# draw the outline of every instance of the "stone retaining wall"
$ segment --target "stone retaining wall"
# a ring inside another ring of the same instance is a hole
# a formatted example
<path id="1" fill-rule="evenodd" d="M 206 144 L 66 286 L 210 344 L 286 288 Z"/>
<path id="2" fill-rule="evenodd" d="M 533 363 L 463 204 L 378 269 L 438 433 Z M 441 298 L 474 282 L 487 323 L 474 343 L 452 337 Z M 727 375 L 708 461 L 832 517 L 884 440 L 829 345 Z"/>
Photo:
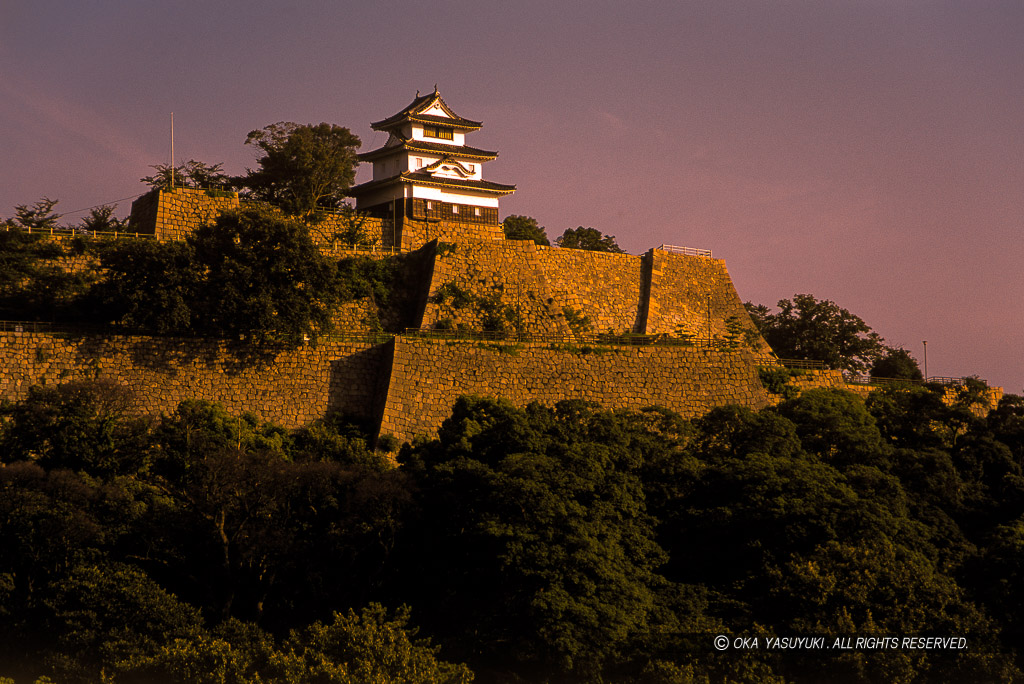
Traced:
<path id="1" fill-rule="evenodd" d="M 534 400 L 550 405 L 564 399 L 587 399 L 606 407 L 636 409 L 659 404 L 689 417 L 701 415 L 712 407 L 735 403 L 758 409 L 770 404 L 768 395 L 760 381 L 753 356 L 745 351 L 719 351 L 674 347 L 578 347 L 530 343 L 493 343 L 396 338 L 392 365 L 380 431 L 407 440 L 417 435 L 434 435 L 458 397 L 467 394 L 501 396 L 521 407 Z"/>
<path id="2" fill-rule="evenodd" d="M 25 399 L 31 384 L 59 384 L 79 380 L 108 379 L 127 387 L 135 394 L 139 411 L 145 415 L 173 411 L 180 401 L 193 398 L 219 402 L 232 413 L 250 411 L 265 419 L 289 428 L 301 427 L 333 410 L 369 419 L 379 417 L 378 380 L 386 375 L 385 361 L 389 358 L 388 345 L 361 342 L 327 341 L 289 351 L 243 356 L 244 349 L 233 348 L 221 341 L 178 338 L 0 332 L 0 398 L 11 400 Z"/>
<path id="3" fill-rule="evenodd" d="M 586 315 L 590 321 L 590 331 L 597 333 L 612 332 L 618 334 L 629 332 L 644 332 L 637 328 L 639 308 L 644 291 L 642 273 L 642 257 L 627 254 L 607 253 L 573 249 L 536 246 L 540 266 L 559 305 L 570 308 Z"/>
<path id="4" fill-rule="evenodd" d="M 129 221 L 130 231 L 153 234 L 160 240 L 181 240 L 200 227 L 213 221 L 223 212 L 238 208 L 240 204 L 238 194 L 234 192 L 214 191 L 218 196 L 209 193 L 205 190 L 192 188 L 177 188 L 173 190 L 154 190 L 133 202 Z"/>
<path id="5" fill-rule="evenodd" d="M 535 245 L 530 241 L 503 241 L 466 240 L 458 243 L 438 245 L 421 326 L 434 327 L 444 322 L 456 326 L 462 325 L 474 330 L 485 330 L 486 302 L 493 302 L 517 312 L 529 333 L 568 337 L 572 333 L 566 323 L 562 307 L 548 283 Z M 469 299 L 459 303 L 459 295 Z M 443 296 L 446 287 L 450 296 Z"/>
<path id="6" fill-rule="evenodd" d="M 727 337 L 730 319 L 743 332 L 742 337 L 766 362 L 772 355 L 771 349 L 757 332 L 730 278 L 724 260 L 677 254 L 651 248 L 644 257 L 648 286 L 646 296 L 643 329 L 647 334 L 676 334 L 683 332 L 698 338 Z"/>
<path id="7" fill-rule="evenodd" d="M 444 220 L 421 221 L 403 217 L 401 224 L 399 240 L 401 248 L 407 250 L 417 249 L 434 240 L 438 240 L 442 242 L 460 242 L 466 240 L 482 240 L 500 242 L 506 240 L 501 226 L 497 224 Z M 386 235 L 384 245 L 390 245 Z"/>

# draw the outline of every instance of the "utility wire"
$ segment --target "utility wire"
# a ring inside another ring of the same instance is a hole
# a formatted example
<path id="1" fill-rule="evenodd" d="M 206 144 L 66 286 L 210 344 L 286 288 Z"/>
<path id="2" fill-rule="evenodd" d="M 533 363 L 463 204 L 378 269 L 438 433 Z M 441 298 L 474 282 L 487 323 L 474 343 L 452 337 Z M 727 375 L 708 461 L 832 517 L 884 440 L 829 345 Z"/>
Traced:
<path id="1" fill-rule="evenodd" d="M 60 214 L 60 217 L 67 216 L 114 204 L 125 201 L 137 199 L 147 193 L 144 192 L 137 195 L 99 204 L 81 209 L 65 212 Z"/>

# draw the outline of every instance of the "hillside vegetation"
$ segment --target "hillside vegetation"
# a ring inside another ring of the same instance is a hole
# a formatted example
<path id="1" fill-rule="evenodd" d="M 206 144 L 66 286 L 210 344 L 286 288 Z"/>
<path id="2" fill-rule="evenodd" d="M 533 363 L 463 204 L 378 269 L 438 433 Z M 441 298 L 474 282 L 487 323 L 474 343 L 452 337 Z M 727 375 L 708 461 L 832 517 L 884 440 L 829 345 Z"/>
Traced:
<path id="1" fill-rule="evenodd" d="M 1024 517 L 1024 399 L 1010 394 L 984 419 L 971 412 L 967 393 L 950 406 L 929 388 L 877 391 L 866 402 L 847 392 L 816 390 L 761 412 L 725 406 L 689 422 L 666 410 L 608 411 L 580 400 L 518 409 L 499 399 L 465 397 L 434 439 L 402 448 L 396 468 L 368 446 L 360 427 L 335 418 L 292 432 L 194 400 L 161 418 L 132 418 L 132 397 L 114 385 L 90 383 L 41 388 L 0 410 L 0 675 L 27 682 L 45 674 L 60 682 L 467 682 L 518 682 L 1010 681 L 1021 678 Z M 722 635 L 753 637 L 818 635 L 965 637 L 967 649 L 714 650 L 712 639 Z"/>

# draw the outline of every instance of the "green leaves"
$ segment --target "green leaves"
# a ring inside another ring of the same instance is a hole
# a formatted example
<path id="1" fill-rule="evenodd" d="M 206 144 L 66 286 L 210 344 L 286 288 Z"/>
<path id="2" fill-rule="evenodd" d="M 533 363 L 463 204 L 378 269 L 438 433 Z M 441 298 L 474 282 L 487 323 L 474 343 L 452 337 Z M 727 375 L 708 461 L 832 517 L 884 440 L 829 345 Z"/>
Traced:
<path id="1" fill-rule="evenodd" d="M 515 240 L 532 240 L 535 244 L 547 246 L 551 244 L 550 243 L 545 231 L 545 227 L 540 226 L 535 218 L 519 215 L 510 215 L 503 220 L 502 225 L 506 239 Z"/>
<path id="2" fill-rule="evenodd" d="M 780 358 L 818 360 L 833 368 L 864 372 L 885 355 L 888 348 L 884 346 L 883 339 L 858 317 L 828 300 L 817 300 L 810 294 L 797 294 L 790 300 L 780 300 L 777 305 L 781 311 L 773 314 L 767 307 L 746 303 L 748 312 L 762 335 Z"/>
<path id="3" fill-rule="evenodd" d="M 440 440 L 413 450 L 406 458 L 414 466 L 425 516 L 417 548 L 432 549 L 417 580 L 433 621 L 454 639 L 475 644 L 485 662 L 502 662 L 522 673 L 558 671 L 588 676 L 598 672 L 633 633 L 644 629 L 654 605 L 655 569 L 663 557 L 653 538 L 653 520 L 646 513 L 636 454 L 628 448 L 627 422 L 586 402 L 566 402 L 551 410 L 536 404 L 519 410 L 500 400 L 465 398 L 456 403 L 452 418 L 443 425 Z"/>
<path id="4" fill-rule="evenodd" d="M 308 228 L 272 212 L 252 207 L 221 215 L 215 223 L 201 227 L 184 242 L 117 241 L 101 247 L 100 257 L 107 274 L 82 300 L 83 306 L 97 311 L 106 320 L 125 327 L 167 334 L 203 335 L 243 337 L 258 344 L 270 342 L 294 345 L 331 329 L 331 311 L 338 302 L 339 280 L 333 264 L 321 254 L 310 238 Z"/>
<path id="5" fill-rule="evenodd" d="M 567 229 L 555 242 L 560 247 L 603 252 L 620 253 L 625 253 L 616 243 L 614 236 L 605 235 L 596 229 L 589 227 L 585 228 L 581 226 L 574 229 Z"/>
<path id="6" fill-rule="evenodd" d="M 356 153 L 361 141 L 347 129 L 333 124 L 301 125 L 290 122 L 279 122 L 261 129 L 250 132 L 245 141 L 263 151 L 265 155 L 256 160 L 261 168 L 235 180 L 247 188 L 252 198 L 270 202 L 287 213 L 305 217 L 313 216 L 318 208 L 336 209 L 340 206 L 355 178 L 355 170 L 359 160 Z"/>

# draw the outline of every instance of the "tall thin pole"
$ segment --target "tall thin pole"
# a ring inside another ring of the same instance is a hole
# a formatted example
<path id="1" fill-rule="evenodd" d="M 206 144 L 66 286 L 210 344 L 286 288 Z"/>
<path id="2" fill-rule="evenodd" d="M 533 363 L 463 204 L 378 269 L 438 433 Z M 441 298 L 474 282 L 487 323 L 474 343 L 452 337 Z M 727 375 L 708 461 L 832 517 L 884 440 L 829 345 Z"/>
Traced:
<path id="1" fill-rule="evenodd" d="M 924 379 L 927 383 L 928 377 L 928 372 L 927 349 L 927 341 L 923 341 L 924 349 Z"/>
<path id="2" fill-rule="evenodd" d="M 170 187 L 173 192 L 175 183 L 174 147 L 174 124 L 173 111 L 170 114 Z"/>

